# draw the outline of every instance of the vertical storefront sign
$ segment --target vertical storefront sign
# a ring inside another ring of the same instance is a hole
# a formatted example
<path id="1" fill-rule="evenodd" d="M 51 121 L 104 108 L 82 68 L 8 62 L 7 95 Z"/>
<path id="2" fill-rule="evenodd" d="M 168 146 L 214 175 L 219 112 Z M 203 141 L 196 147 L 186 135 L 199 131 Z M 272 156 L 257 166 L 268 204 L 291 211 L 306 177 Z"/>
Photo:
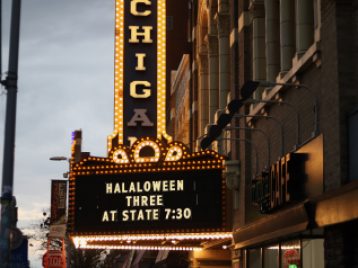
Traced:
<path id="1" fill-rule="evenodd" d="M 166 132 L 166 50 L 165 46 L 166 38 L 166 8 L 165 4 L 166 0 L 133 0 L 129 1 L 117 0 L 116 5 L 115 71 L 114 132 L 108 139 L 108 150 L 119 144 L 130 145 L 136 140 L 143 137 L 151 137 L 171 141 L 171 137 Z"/>
<path id="2" fill-rule="evenodd" d="M 52 180 L 51 187 L 51 224 L 56 224 L 65 223 L 66 212 L 67 190 L 67 181 L 61 180 Z"/>

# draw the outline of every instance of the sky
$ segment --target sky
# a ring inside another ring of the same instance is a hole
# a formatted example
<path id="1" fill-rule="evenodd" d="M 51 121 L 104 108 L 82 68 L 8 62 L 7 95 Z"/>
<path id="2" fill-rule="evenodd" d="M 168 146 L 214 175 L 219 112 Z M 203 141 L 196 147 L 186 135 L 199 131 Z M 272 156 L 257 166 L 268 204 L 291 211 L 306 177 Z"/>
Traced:
<path id="1" fill-rule="evenodd" d="M 81 128 L 83 137 L 82 150 L 90 152 L 95 156 L 106 156 L 106 137 L 113 132 L 113 92 L 114 44 L 114 0 L 22 0 L 20 44 L 16 134 L 14 185 L 14 194 L 17 200 L 19 219 L 18 226 L 25 231 L 41 221 L 43 211 L 50 208 L 50 187 L 52 179 L 62 179 L 62 174 L 68 171 L 68 162 L 64 161 L 59 162 L 48 160 L 53 156 L 70 156 L 71 132 Z M 10 5 L 12 1 L 6 0 L 3 4 L 3 60 L 2 65 L 3 79 L 8 67 L 8 52 L 9 24 L 11 9 Z M 6 97 L 5 90 L 0 88 L 0 168 L 2 171 Z M 40 260 L 35 258 L 31 248 L 31 267 L 41 267 Z"/>

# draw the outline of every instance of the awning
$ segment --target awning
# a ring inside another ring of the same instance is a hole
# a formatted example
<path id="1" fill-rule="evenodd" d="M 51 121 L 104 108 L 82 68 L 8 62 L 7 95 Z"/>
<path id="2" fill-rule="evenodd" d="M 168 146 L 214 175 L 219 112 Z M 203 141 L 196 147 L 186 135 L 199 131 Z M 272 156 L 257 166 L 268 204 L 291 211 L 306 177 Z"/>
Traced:
<path id="1" fill-rule="evenodd" d="M 309 203 L 305 202 L 290 208 L 277 212 L 274 214 L 263 217 L 250 224 L 246 225 L 235 230 L 233 235 L 234 237 L 235 249 L 243 248 L 275 239 L 283 236 L 302 231 L 307 230 L 309 223 L 309 219 L 308 215 Z"/>
<path id="2" fill-rule="evenodd" d="M 315 217 L 315 221 L 318 227 L 322 227 L 335 224 L 341 223 L 352 220 L 358 219 L 358 180 L 345 185 L 337 190 L 328 192 L 316 201 Z"/>

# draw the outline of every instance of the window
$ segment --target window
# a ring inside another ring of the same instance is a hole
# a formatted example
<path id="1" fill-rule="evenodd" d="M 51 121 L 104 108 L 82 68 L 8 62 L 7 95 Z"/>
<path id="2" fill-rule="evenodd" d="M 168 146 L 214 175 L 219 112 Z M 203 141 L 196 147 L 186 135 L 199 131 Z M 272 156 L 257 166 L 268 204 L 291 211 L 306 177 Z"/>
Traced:
<path id="1" fill-rule="evenodd" d="M 292 241 L 286 242 L 281 244 L 281 268 L 300 268 L 302 267 L 301 254 L 301 245 L 300 240 L 294 240 Z"/>
<path id="2" fill-rule="evenodd" d="M 299 239 L 281 242 L 277 244 L 268 245 L 262 248 L 248 249 L 246 252 L 246 268 L 324 268 L 324 240 L 316 238 L 317 239 Z"/>
<path id="3" fill-rule="evenodd" d="M 257 249 L 250 249 L 248 252 L 248 268 L 262 268 L 262 252 L 261 248 Z"/>
<path id="4" fill-rule="evenodd" d="M 302 260 L 303 260 L 302 264 L 304 268 L 324 268 L 324 240 L 322 239 L 315 239 L 313 240 L 302 240 Z"/>
<path id="5" fill-rule="evenodd" d="M 250 8 L 252 16 L 252 62 L 253 80 L 264 80 L 274 82 L 279 78 L 282 78 L 292 67 L 293 58 L 297 60 L 311 47 L 315 40 L 319 41 L 319 37 L 315 36 L 315 29 L 319 30 L 320 26 L 320 0 L 299 0 L 293 1 L 265 0 L 251 0 Z M 260 88 L 253 94 L 256 99 L 260 99 L 264 89 Z"/>
<path id="6" fill-rule="evenodd" d="M 279 244 L 275 245 L 267 247 L 264 248 L 264 254 L 263 258 L 264 262 L 264 267 L 279 267 Z"/>

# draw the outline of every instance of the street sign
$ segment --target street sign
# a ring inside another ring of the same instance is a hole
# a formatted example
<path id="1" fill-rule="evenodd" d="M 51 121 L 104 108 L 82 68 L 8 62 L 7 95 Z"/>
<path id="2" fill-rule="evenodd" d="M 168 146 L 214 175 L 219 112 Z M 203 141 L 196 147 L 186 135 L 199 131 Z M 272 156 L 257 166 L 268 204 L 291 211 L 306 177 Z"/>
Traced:
<path id="1" fill-rule="evenodd" d="M 54 225 L 50 225 L 50 229 L 48 237 L 51 238 L 65 238 L 66 232 L 66 224 L 52 224 Z"/>
<path id="2" fill-rule="evenodd" d="M 43 259 L 43 266 L 46 268 L 62 268 L 66 267 L 64 257 L 61 250 L 49 250 L 44 254 Z"/>

